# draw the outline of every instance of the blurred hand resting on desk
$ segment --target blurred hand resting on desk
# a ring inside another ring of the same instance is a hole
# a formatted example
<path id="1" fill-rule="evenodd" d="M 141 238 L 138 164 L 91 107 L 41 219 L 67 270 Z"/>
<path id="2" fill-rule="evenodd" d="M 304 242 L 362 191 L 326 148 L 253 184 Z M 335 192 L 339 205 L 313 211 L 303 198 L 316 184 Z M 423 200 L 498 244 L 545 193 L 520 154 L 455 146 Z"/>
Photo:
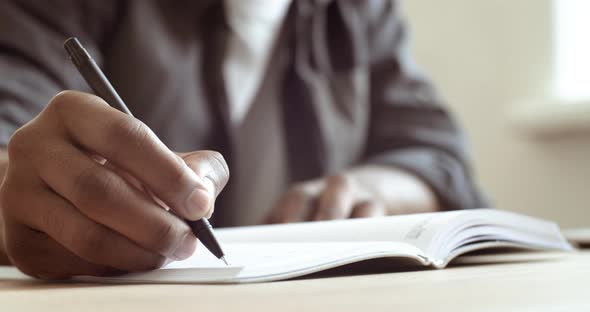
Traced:
<path id="1" fill-rule="evenodd" d="M 278 200 L 267 219 L 267 223 L 280 223 L 337 219 L 367 217 L 373 217 L 389 215 L 435 211 L 440 209 L 433 193 L 428 186 L 417 177 L 403 170 L 375 165 L 369 165 L 349 170 L 340 174 L 295 185 Z"/>

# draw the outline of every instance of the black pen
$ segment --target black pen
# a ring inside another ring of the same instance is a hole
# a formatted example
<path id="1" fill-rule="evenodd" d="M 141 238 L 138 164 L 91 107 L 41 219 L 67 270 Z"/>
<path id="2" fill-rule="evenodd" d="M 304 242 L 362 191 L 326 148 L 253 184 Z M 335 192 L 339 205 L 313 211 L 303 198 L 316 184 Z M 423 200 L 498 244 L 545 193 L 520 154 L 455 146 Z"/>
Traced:
<path id="1" fill-rule="evenodd" d="M 79 72 L 95 93 L 113 107 L 131 116 L 133 116 L 129 109 L 120 97 L 104 74 L 77 38 L 73 37 L 68 39 L 64 42 L 64 47 Z M 214 255 L 228 265 L 223 252 L 213 232 L 212 227 L 206 218 L 195 221 L 187 221 L 193 232 L 206 248 Z"/>

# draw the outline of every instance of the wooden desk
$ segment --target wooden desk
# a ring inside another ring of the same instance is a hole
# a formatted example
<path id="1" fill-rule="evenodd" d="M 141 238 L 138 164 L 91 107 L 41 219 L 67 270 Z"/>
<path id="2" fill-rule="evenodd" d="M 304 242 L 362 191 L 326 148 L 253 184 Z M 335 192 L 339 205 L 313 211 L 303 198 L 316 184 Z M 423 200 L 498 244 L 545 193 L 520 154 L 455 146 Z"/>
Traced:
<path id="1" fill-rule="evenodd" d="M 307 311 L 311 310 L 368 312 L 377 311 L 555 311 L 590 311 L 590 251 L 570 254 L 536 253 L 467 257 L 460 260 L 463 264 L 443 270 L 435 270 L 299 280 L 261 284 L 238 285 L 126 285 L 60 284 L 43 283 L 34 281 L 0 281 L 0 311 L 156 311 L 160 312 L 177 311 Z M 493 264 L 489 261 L 512 261 Z"/>

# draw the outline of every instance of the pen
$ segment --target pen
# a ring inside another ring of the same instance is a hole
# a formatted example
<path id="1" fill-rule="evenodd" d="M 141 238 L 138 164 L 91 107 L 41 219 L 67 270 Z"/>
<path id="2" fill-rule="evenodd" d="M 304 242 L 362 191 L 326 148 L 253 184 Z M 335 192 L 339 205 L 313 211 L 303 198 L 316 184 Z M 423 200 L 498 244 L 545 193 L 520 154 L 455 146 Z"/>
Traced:
<path id="1" fill-rule="evenodd" d="M 64 43 L 64 47 L 78 71 L 95 93 L 113 107 L 133 117 L 130 111 L 96 63 L 76 37 L 70 37 Z M 222 260 L 227 265 L 228 265 L 223 252 L 213 232 L 213 228 L 205 217 L 196 221 L 186 221 L 193 232 L 201 242 L 213 255 Z"/>

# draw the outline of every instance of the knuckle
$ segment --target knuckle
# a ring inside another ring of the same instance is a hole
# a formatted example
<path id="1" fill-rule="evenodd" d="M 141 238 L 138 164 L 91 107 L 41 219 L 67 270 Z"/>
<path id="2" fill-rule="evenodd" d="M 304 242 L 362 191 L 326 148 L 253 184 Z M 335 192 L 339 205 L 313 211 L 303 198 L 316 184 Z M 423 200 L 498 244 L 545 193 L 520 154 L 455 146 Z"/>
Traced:
<path id="1" fill-rule="evenodd" d="M 134 151 L 138 153 L 149 153 L 157 139 L 149 127 L 139 120 L 128 116 L 123 116 L 120 118 L 115 118 L 111 121 L 106 130 L 107 134 L 104 138 L 108 138 L 107 150 L 105 156 L 106 158 L 121 159 L 127 157 L 127 153 L 130 151 Z"/>
<path id="2" fill-rule="evenodd" d="M 179 193 L 189 192 L 192 191 L 194 187 L 192 182 L 193 178 L 191 175 L 192 170 L 188 168 L 184 161 L 181 157 L 173 157 L 167 160 L 164 166 L 160 167 L 158 184 L 155 186 L 158 193 L 158 197 L 168 205 L 173 208 L 178 208 L 178 205 L 181 205 Z"/>
<path id="3" fill-rule="evenodd" d="M 45 210 L 42 215 L 44 229 L 47 229 L 47 232 L 52 234 L 54 238 L 55 237 L 62 237 L 65 230 L 68 226 L 67 222 L 65 218 L 63 218 L 63 214 L 59 213 L 59 209 L 56 207 L 51 207 L 49 206 L 44 209 Z"/>
<path id="4" fill-rule="evenodd" d="M 349 176 L 339 173 L 341 174 L 338 174 L 332 175 L 327 178 L 327 183 L 333 187 L 337 188 L 346 189 L 347 189 L 351 187 L 351 182 Z"/>
<path id="5" fill-rule="evenodd" d="M 130 143 L 134 145 L 133 148 L 142 148 L 146 143 L 150 141 L 152 133 L 150 129 L 142 122 L 137 119 L 130 117 L 126 116 L 123 118 L 119 118 L 113 122 L 109 128 L 111 133 L 108 137 L 117 138 L 117 142 L 121 142 L 124 146 L 128 146 Z M 122 147 L 120 144 L 117 148 Z"/>
<path id="6" fill-rule="evenodd" d="M 173 222 L 163 222 L 153 227 L 153 230 L 151 230 L 151 239 L 150 241 L 151 249 L 161 254 L 169 254 L 173 252 L 180 239 L 181 235 L 186 231 L 182 231 L 178 225 Z"/>
<path id="7" fill-rule="evenodd" d="M 51 102 L 58 102 L 62 101 L 66 102 L 70 102 L 77 97 L 79 93 L 78 91 L 68 90 L 64 90 L 59 92 L 52 98 Z"/>
<path id="8" fill-rule="evenodd" d="M 11 161 L 17 160 L 25 155 L 29 154 L 34 147 L 33 140 L 36 136 L 30 124 L 28 124 L 16 130 L 11 137 L 7 145 L 8 156 Z"/>
<path id="9" fill-rule="evenodd" d="M 75 252 L 77 254 L 84 259 L 93 262 L 100 258 L 103 255 L 109 254 L 109 242 L 105 239 L 107 236 L 104 229 L 100 227 L 86 229 L 80 233 L 72 237 L 72 245 Z"/>
<path id="10" fill-rule="evenodd" d="M 71 112 L 72 106 L 78 99 L 78 92 L 69 90 L 64 90 L 55 95 L 49 102 L 47 106 L 47 111 L 53 111 L 59 114 Z"/>
<path id="11" fill-rule="evenodd" d="M 189 179 L 189 172 L 186 165 L 184 161 L 181 157 L 176 156 L 171 163 L 170 168 L 168 172 L 167 179 L 167 183 L 172 187 L 169 189 L 173 190 L 184 189 L 184 186 Z"/>
<path id="12" fill-rule="evenodd" d="M 165 187 L 159 190 L 160 194 L 165 202 L 175 203 L 175 198 L 177 198 L 179 190 L 187 190 L 187 186 L 192 178 L 189 176 L 191 168 L 189 170 L 181 157 L 172 157 L 174 158 L 167 167 L 167 169 L 160 172 L 160 185 Z"/>
<path id="13" fill-rule="evenodd" d="M 101 206 L 108 206 L 107 204 L 114 197 L 114 193 L 119 189 L 117 186 L 119 182 L 116 175 L 103 171 L 100 165 L 96 164 L 80 172 L 76 177 L 74 183 L 74 191 L 73 189 L 74 198 L 72 199 L 79 208 L 85 210 L 95 210 L 100 209 Z"/>

